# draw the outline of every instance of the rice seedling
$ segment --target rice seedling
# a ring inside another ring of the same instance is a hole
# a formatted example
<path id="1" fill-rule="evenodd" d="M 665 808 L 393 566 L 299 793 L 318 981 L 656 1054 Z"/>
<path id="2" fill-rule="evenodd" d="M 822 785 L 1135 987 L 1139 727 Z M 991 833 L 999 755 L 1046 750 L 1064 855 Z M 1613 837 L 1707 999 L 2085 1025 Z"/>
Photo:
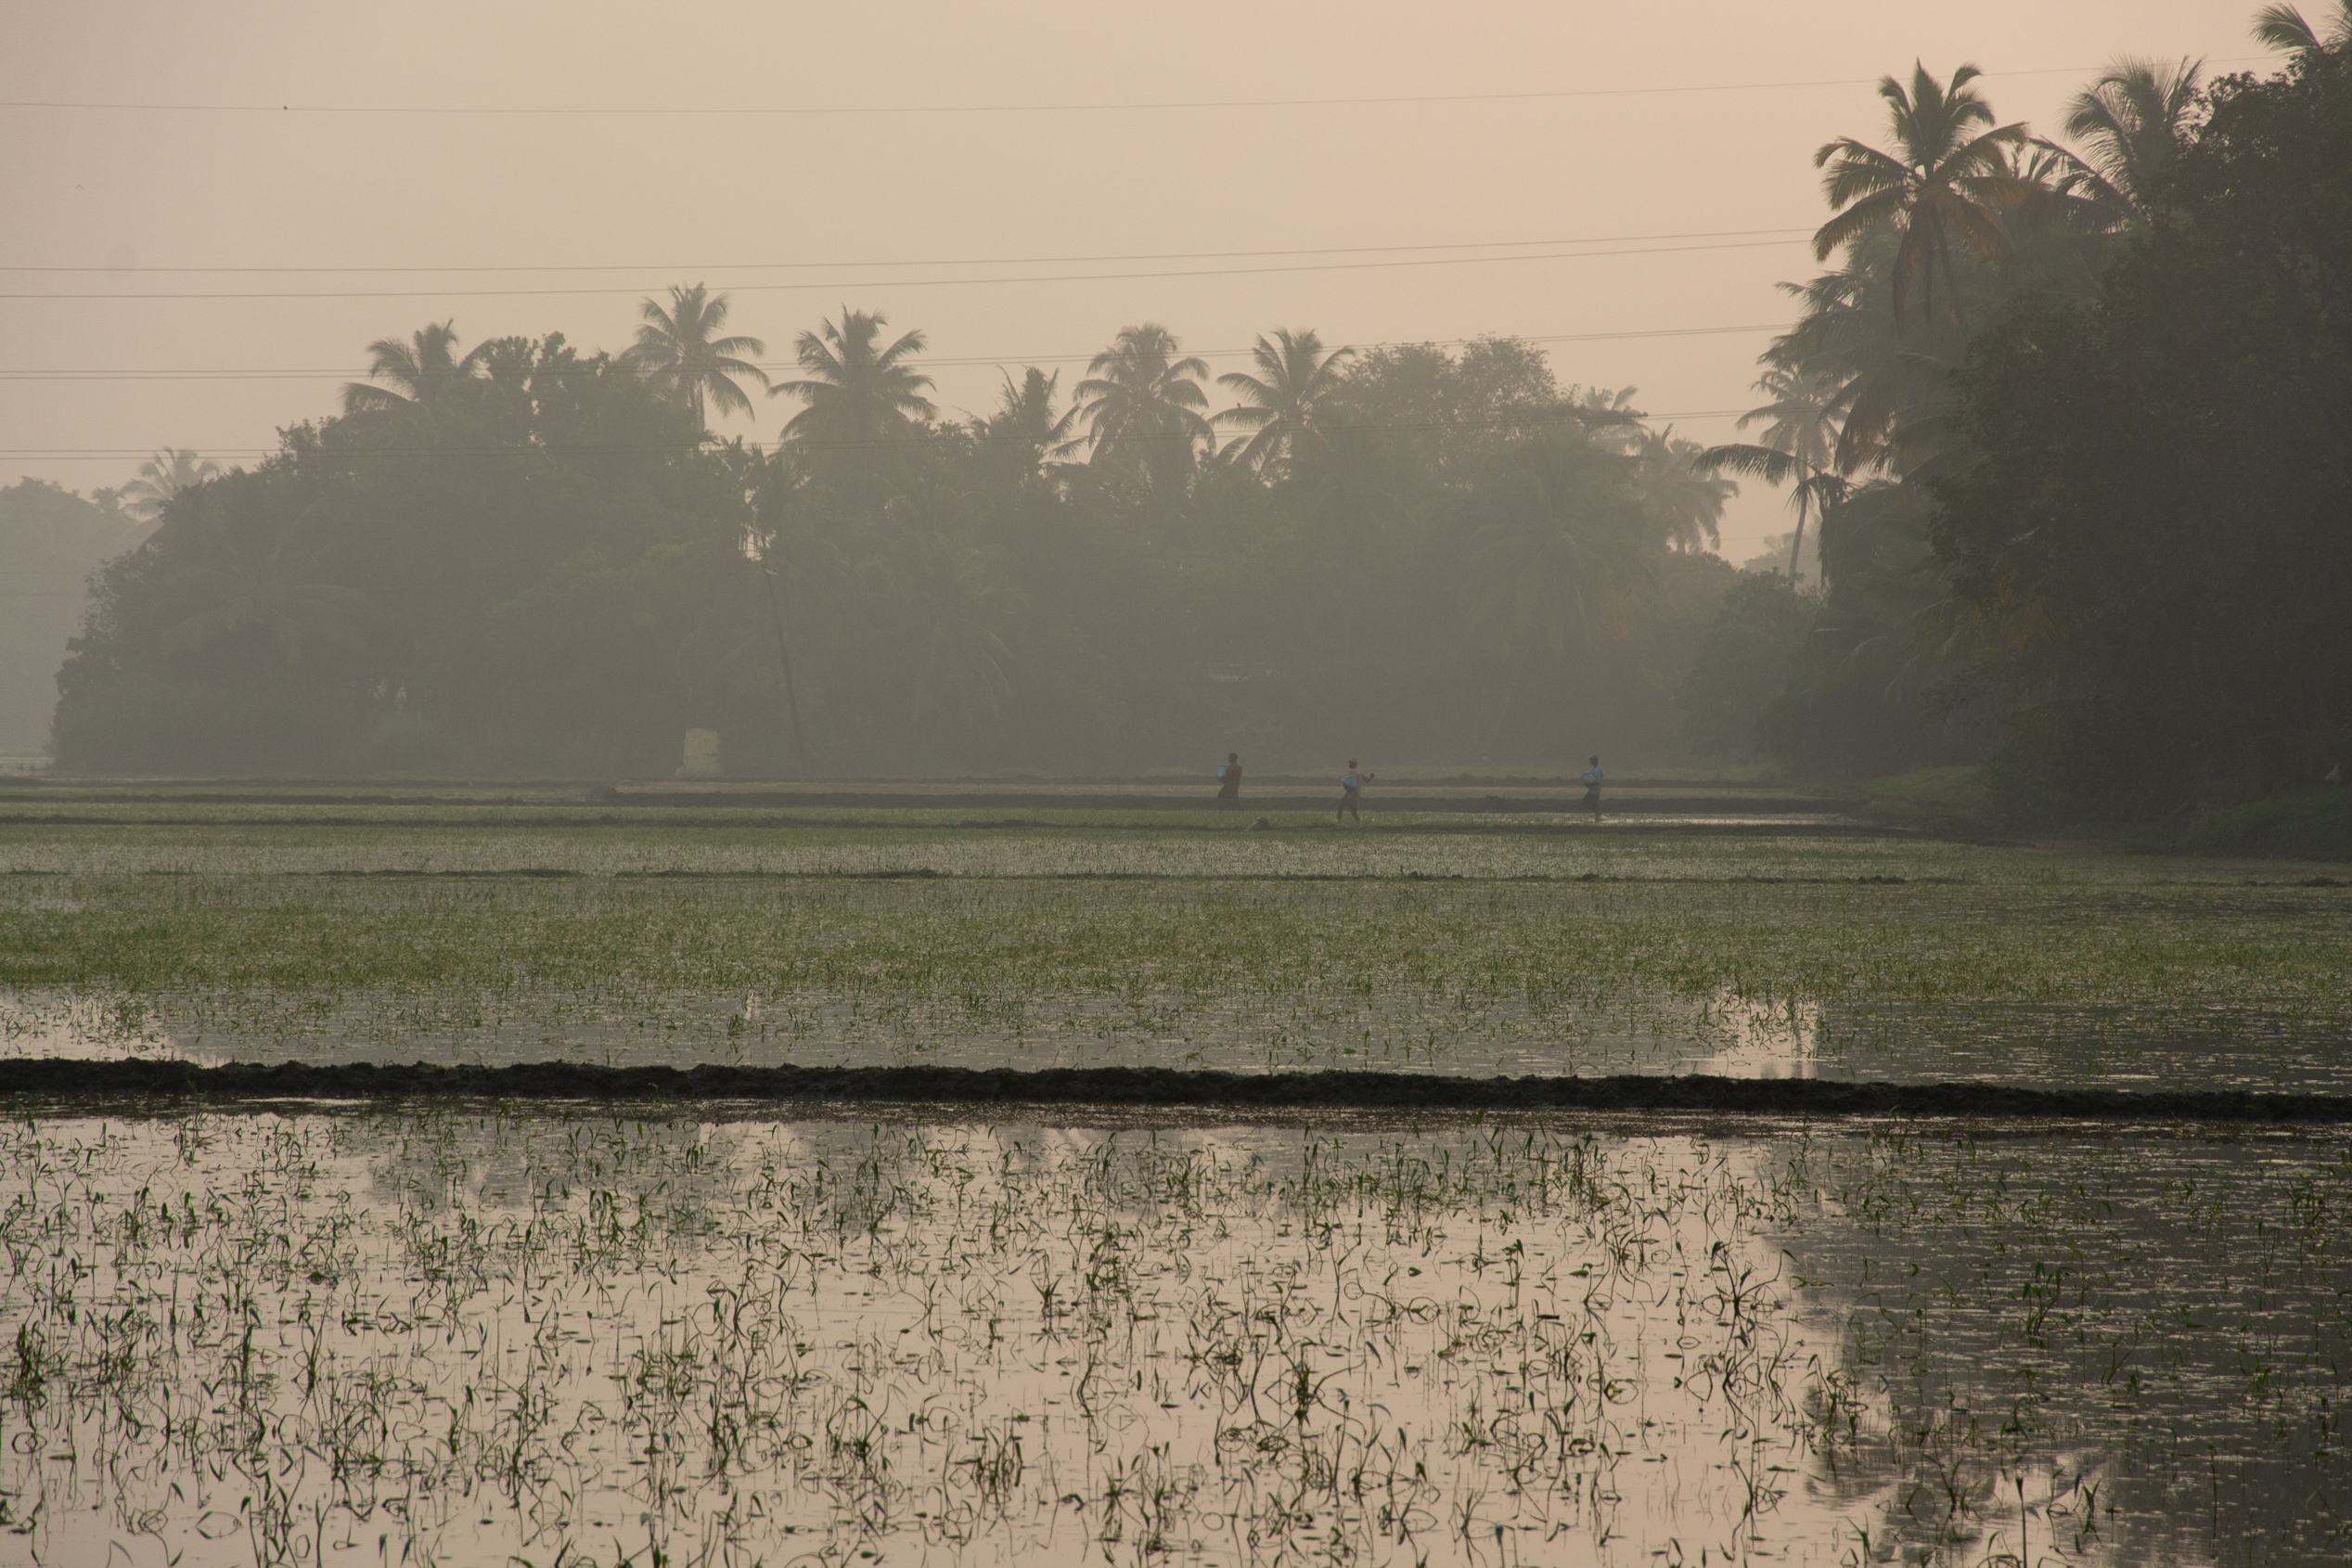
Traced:
<path id="1" fill-rule="evenodd" d="M 0 878 L 0 1030 L 27 1048 L 171 1048 L 194 1055 L 863 1062 L 932 1060 L 980 1065 L 1390 1066 L 1467 1072 L 1727 1071 L 2288 1087 L 2341 1086 L 2352 975 L 2346 889 L 2217 875 L 2211 867 L 1884 841 L 1629 840 L 1616 844 L 1478 837 L 1276 843 L 1089 830 L 967 836 L 930 829 L 534 835 L 441 826 L 319 840 L 325 829 L 170 829 L 173 839 L 20 837 L 6 846 L 18 874 Z"/>
<path id="2" fill-rule="evenodd" d="M 1771 1127 L 1626 1133 L 1517 1121 L 1342 1132 L 589 1119 L 481 1109 L 359 1118 L 313 1114 L 19 1123 L 0 1137 L 0 1556 L 40 1562 L 868 1562 L 939 1551 L 975 1561 L 1273 1562 L 1278 1561 L 1644 1562 L 1750 1557 L 1977 1563 L 2031 1546 L 2037 1562 L 2340 1561 L 2346 1526 L 2321 1501 L 2352 1479 L 2338 1423 L 2347 1349 L 2352 1149 L 2281 1137 Z"/>
<path id="3" fill-rule="evenodd" d="M 1527 1116 L 1298 1129 L 939 1125 L 663 1112 L 619 1119 L 490 1107 L 29 1120 L 0 1135 L 0 1562 L 2340 1562 L 2344 1403 L 2352 1154 L 2338 1139 L 2130 1129 L 1612 1124 Z M 0 827 L 0 1050 L 244 1058 L 1389 1068 L 1460 1073 L 1696 1071 L 2131 1086 L 2352 1087 L 2351 892 L 2306 868 L 2129 858 L 1831 833 L 1592 833 L 1518 817 L 1244 834 L 1213 814 L 830 817 L 808 808 L 599 815 L 559 801 L 109 802 L 98 793 Z"/>

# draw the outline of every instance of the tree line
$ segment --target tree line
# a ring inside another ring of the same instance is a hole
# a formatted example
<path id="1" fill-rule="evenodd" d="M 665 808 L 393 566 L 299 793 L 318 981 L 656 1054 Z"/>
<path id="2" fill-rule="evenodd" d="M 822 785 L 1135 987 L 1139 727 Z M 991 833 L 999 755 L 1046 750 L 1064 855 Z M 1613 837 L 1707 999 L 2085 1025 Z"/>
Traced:
<path id="1" fill-rule="evenodd" d="M 555 336 L 464 344 L 448 322 L 371 344 L 372 375 L 257 467 L 169 487 L 149 541 L 109 568 L 60 683 L 55 743 L 70 766 L 653 774 L 675 768 L 683 727 L 719 728 L 732 770 L 829 774 L 1014 768 L 1087 773 L 1191 765 L 1235 748 L 1283 761 L 1360 752 L 1471 765 L 1548 765 L 1594 748 L 1645 756 L 1768 754 L 1793 773 L 1863 775 L 1981 757 L 2017 813 L 2170 810 L 2315 778 L 2344 741 L 2351 342 L 2346 336 L 2349 6 L 2319 28 L 2276 6 L 2256 19 L 2283 69 L 2207 82 L 2198 62 L 2118 61 L 2070 104 L 2062 142 L 1998 119 L 1972 67 L 1884 81 L 1885 135 L 1824 143 L 1820 274 L 1787 285 L 1798 319 L 1765 353 L 1751 440 L 1704 449 L 1644 422 L 1632 392 L 1564 385 L 1523 340 L 1352 349 L 1298 327 L 1260 336 L 1245 368 L 1216 377 L 1163 324 L 1125 328 L 1070 388 L 1039 366 L 1007 376 L 994 410 L 950 417 L 933 404 L 923 334 L 847 307 L 797 338 L 792 378 L 769 385 L 760 341 L 728 331 L 728 300 L 696 285 L 649 302 L 627 350 L 588 353 Z M 1707 551 L 1737 478 L 1786 486 L 1793 523 L 1785 570 L 1741 574 Z M 772 452 L 712 437 L 710 414 L 751 411 L 764 391 L 792 410 Z"/>
<path id="2" fill-rule="evenodd" d="M 345 388 L 341 413 L 289 429 L 270 459 L 176 491 L 151 539 L 102 574 L 97 604 L 60 678 L 58 754 L 69 766 L 661 774 L 676 767 L 684 727 L 718 728 L 730 770 L 829 774 L 976 768 L 1126 772 L 1241 749 L 1290 757 L 1344 748 L 1447 758 L 1552 756 L 1598 734 L 1652 749 L 1675 745 L 1672 684 L 1732 571 L 1707 553 L 1731 482 L 1695 470 L 1696 444 L 1644 425 L 1629 392 L 1559 386 L 1539 350 L 1511 339 L 1355 352 L 1295 328 L 1260 338 L 1248 368 L 1215 378 L 1161 324 L 1124 328 L 1064 398 L 1058 374 L 1026 367 L 986 415 L 944 416 L 920 368 L 925 336 L 849 309 L 798 338 L 798 377 L 767 389 L 798 404 L 773 452 L 712 439 L 707 414 L 752 407 L 765 344 L 727 331 L 727 299 L 685 286 L 645 304 L 637 341 L 622 353 L 585 353 L 556 336 L 464 344 L 448 322 L 370 344 L 371 378 Z"/>

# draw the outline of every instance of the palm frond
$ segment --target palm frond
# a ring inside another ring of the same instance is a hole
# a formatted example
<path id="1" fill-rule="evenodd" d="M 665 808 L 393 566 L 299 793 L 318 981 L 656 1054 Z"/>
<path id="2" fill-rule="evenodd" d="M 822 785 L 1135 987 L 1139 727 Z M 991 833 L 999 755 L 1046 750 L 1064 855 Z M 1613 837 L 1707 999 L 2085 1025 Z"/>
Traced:
<path id="1" fill-rule="evenodd" d="M 2294 52 L 2316 50 L 2321 46 L 2319 35 L 2293 5 L 2273 4 L 2256 13 L 2251 34 L 2260 43 L 2270 48 Z"/>

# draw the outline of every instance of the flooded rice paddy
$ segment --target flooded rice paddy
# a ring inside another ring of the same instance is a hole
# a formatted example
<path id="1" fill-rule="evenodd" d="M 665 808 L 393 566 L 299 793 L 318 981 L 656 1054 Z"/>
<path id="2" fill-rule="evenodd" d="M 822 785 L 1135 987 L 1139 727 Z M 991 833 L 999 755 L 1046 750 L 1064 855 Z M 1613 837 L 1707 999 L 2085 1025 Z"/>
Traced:
<path id="1" fill-rule="evenodd" d="M 19 1055 L 166 1052 L 205 1060 L 671 1062 L 1403 1069 L 1478 1074 L 1652 1072 L 1924 1080 L 1967 1077 L 2046 1086 L 2352 1089 L 2352 888 L 2317 869 L 1852 835 L 1626 833 L 1378 824 L 1373 831 L 976 826 L 643 821 L 622 829 L 529 821 L 252 821 L 229 812 L 218 822 L 0 826 L 0 1049 Z"/>
<path id="2" fill-rule="evenodd" d="M 1469 1563 L 2337 1563 L 2352 1553 L 2342 1415 L 2352 1344 L 2352 1140 L 2255 1129 L 1517 1115 L 1409 1121 L 1072 1112 L 1053 1125 L 981 1124 L 966 1111 L 294 1105 L 217 1115 L 20 1101 L 0 1137 L 0 1563 L 263 1564 Z M 0 1053 L 248 1060 L 1356 1068 L 1466 1073 L 1687 1072 L 2117 1087 L 2352 1090 L 2352 887 L 2325 868 L 1935 842 L 1829 824 L 1377 817 L 1360 835 L 1287 818 L 1256 834 L 1207 812 L 981 818 L 910 810 L 861 825 L 800 813 L 145 800 L 86 796 L 0 824 Z"/>
<path id="3" fill-rule="evenodd" d="M 75 1563 L 1615 1562 L 2322 1563 L 2352 1552 L 2343 1398 L 2352 1345 L 2352 1147 L 2339 1137 L 1981 1126 L 1511 1123 L 1100 1128 L 712 1117 L 689 1122 L 470 1110 L 19 1121 L 0 1134 L 0 1561 Z"/>

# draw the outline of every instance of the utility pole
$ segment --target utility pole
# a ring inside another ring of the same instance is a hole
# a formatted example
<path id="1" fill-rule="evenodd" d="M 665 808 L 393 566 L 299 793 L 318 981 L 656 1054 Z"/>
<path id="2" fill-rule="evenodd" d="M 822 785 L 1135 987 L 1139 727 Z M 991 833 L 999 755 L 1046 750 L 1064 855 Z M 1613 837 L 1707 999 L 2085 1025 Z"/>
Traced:
<path id="1" fill-rule="evenodd" d="M 789 720 L 795 746 L 795 753 L 804 775 L 813 773 L 813 766 L 803 736 L 798 709 L 795 685 L 783 629 L 777 586 L 777 573 L 767 566 L 765 558 L 767 540 L 763 539 L 752 558 L 763 576 L 784 688 Z"/>

